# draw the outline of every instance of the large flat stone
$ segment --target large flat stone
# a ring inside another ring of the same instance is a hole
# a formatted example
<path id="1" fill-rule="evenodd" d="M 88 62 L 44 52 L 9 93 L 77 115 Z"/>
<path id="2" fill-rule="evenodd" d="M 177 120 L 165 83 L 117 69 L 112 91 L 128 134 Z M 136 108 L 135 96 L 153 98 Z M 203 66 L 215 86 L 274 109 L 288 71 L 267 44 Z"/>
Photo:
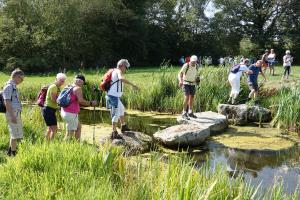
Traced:
<path id="1" fill-rule="evenodd" d="M 223 115 L 215 112 L 210 111 L 206 112 L 194 113 L 197 117 L 198 118 L 191 118 L 188 120 L 184 118 L 181 117 L 183 116 L 178 116 L 177 119 L 178 123 L 183 124 L 193 124 L 206 126 L 210 127 L 210 133 L 218 133 L 224 131 L 228 126 L 228 122 L 226 116 Z"/>
<path id="2" fill-rule="evenodd" d="M 169 147 L 188 146 L 195 146 L 199 145 L 205 141 L 210 135 L 210 126 L 206 124 L 181 124 L 183 125 L 178 125 L 170 127 L 166 129 L 159 131 L 154 134 L 154 138 L 158 141 L 164 145 Z"/>

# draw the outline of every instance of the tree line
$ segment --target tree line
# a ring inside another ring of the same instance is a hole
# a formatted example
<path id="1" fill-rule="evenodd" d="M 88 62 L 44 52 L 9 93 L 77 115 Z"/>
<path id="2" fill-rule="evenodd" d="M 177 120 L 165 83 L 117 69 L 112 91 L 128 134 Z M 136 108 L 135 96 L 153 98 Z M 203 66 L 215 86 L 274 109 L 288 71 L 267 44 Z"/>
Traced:
<path id="1" fill-rule="evenodd" d="M 29 72 L 56 70 L 60 68 L 74 69 L 83 68 L 99 68 L 105 66 L 114 66 L 116 61 L 122 58 L 128 58 L 134 66 L 155 66 L 167 61 L 177 65 L 179 57 L 194 54 L 205 56 L 212 56 L 215 61 L 221 56 L 235 55 L 258 56 L 267 48 L 274 48 L 278 55 L 282 55 L 285 49 L 290 49 L 296 60 L 300 50 L 300 3 L 296 0 L 142 0 L 5 0 L 0 0 L 0 69 L 5 70 L 10 70 L 18 66 Z M 212 2 L 217 12 L 212 16 L 205 15 L 205 10 Z"/>

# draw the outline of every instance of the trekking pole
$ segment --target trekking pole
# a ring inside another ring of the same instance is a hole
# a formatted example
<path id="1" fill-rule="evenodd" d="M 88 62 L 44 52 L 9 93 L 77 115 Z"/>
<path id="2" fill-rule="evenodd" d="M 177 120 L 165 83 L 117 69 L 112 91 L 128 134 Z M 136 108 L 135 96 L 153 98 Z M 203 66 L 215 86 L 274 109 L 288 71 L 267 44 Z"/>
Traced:
<path id="1" fill-rule="evenodd" d="M 95 133 L 96 119 L 96 115 L 95 111 L 96 113 L 95 107 L 96 107 L 94 104 L 93 109 L 93 144 L 94 146 L 96 142 L 95 141 Z M 98 91 L 97 87 L 94 85 L 93 86 L 93 91 L 95 96 L 97 97 Z"/>

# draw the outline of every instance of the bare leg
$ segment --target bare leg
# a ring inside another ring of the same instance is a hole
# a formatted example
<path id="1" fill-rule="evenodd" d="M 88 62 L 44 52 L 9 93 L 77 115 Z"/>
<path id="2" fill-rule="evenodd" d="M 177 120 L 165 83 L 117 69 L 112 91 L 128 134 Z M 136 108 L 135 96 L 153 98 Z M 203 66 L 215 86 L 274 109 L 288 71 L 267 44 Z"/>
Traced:
<path id="1" fill-rule="evenodd" d="M 183 109 L 183 113 L 187 112 L 188 110 L 189 97 L 187 94 L 185 97 L 184 95 L 184 100 Z"/>
<path id="2" fill-rule="evenodd" d="M 189 95 L 188 98 L 188 104 L 189 112 L 192 111 L 193 107 L 194 97 L 193 95 Z"/>
<path id="3" fill-rule="evenodd" d="M 80 122 L 78 122 L 77 130 L 75 132 L 75 138 L 78 140 L 80 140 L 81 136 L 81 131 L 82 127 Z"/>
<path id="4" fill-rule="evenodd" d="M 10 143 L 11 151 L 16 151 L 17 143 L 17 139 L 10 139 Z"/>
<path id="5" fill-rule="evenodd" d="M 125 125 L 125 116 L 120 116 L 120 121 L 121 125 Z"/>
<path id="6" fill-rule="evenodd" d="M 68 140 L 74 136 L 75 132 L 76 131 L 67 131 L 66 135 L 65 136 L 64 140 Z"/>
<path id="7" fill-rule="evenodd" d="M 47 134 L 46 138 L 49 140 L 55 139 L 54 138 L 54 137 L 57 131 L 57 127 L 55 124 L 54 126 L 50 126 L 49 125 Z"/>

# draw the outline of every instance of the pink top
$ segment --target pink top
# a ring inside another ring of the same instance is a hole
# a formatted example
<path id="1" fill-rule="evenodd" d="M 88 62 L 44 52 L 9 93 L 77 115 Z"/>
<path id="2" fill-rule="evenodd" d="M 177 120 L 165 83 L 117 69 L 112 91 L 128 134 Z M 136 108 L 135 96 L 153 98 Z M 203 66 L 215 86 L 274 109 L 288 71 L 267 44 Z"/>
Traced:
<path id="1" fill-rule="evenodd" d="M 65 112 L 71 113 L 78 114 L 80 110 L 80 105 L 78 101 L 77 97 L 74 93 L 74 87 L 73 90 L 71 93 L 71 101 L 70 105 L 64 108 L 63 109 L 64 113 Z"/>

